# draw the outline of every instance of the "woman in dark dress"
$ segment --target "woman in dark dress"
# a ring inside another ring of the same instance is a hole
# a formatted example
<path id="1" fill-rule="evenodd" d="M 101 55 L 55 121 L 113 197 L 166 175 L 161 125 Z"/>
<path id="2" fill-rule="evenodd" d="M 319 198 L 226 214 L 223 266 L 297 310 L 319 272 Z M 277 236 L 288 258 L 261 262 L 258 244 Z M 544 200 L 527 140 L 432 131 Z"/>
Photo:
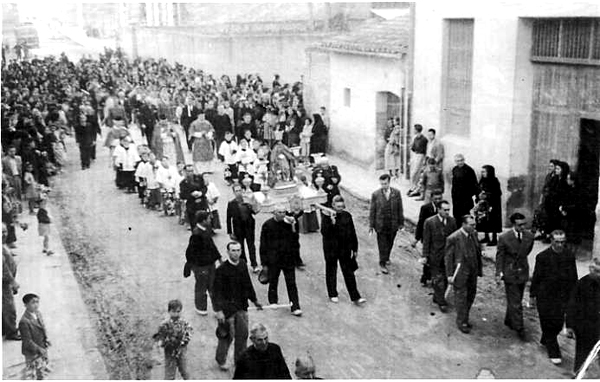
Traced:
<path id="1" fill-rule="evenodd" d="M 313 134 L 311 138 L 310 145 L 310 153 L 326 153 L 327 148 L 328 134 L 327 128 L 324 123 L 320 114 L 313 114 L 313 120 L 314 122 L 312 132 Z"/>
<path id="2" fill-rule="evenodd" d="M 548 187 L 548 191 L 547 195 L 544 199 L 544 209 L 547 215 L 546 224 L 544 231 L 547 233 L 551 233 L 554 229 L 561 229 L 562 214 L 559 209 L 563 202 L 568 186 L 566 180 L 566 178 L 569 172 L 569 167 L 567 163 L 558 160 L 555 167 L 555 176 L 551 180 Z M 550 242 L 547 238 L 545 242 Z"/>
<path id="3" fill-rule="evenodd" d="M 571 172 L 566 177 L 567 186 L 565 191 L 559 211 L 562 216 L 562 220 L 561 225 L 566 234 L 567 241 L 575 245 L 579 245 L 581 242 L 581 232 L 580 223 L 583 217 L 583 210 L 582 199 L 577 176 Z"/>
<path id="4" fill-rule="evenodd" d="M 479 183 L 479 189 L 487 194 L 487 201 L 491 208 L 487 222 L 486 227 L 482 228 L 485 235 L 482 241 L 484 243 L 488 243 L 489 246 L 495 246 L 497 243 L 497 233 L 502 232 L 502 206 L 501 197 L 502 193 L 500 183 L 495 174 L 495 168 L 490 165 L 483 165 L 481 173 L 481 177 Z M 492 240 L 489 239 L 489 233 L 492 233 Z"/>

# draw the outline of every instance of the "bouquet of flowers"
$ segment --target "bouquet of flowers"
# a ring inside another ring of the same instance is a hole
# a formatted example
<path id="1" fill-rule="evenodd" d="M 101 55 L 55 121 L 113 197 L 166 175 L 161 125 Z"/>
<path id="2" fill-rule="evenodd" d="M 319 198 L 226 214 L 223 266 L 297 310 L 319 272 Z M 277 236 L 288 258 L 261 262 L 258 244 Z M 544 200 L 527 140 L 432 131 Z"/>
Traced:
<path id="1" fill-rule="evenodd" d="M 173 321 L 169 320 L 161 325 L 157 334 L 154 335 L 154 338 L 160 341 L 162 346 L 169 355 L 174 358 L 179 358 L 182 348 L 186 346 L 190 342 L 193 329 L 186 321 L 182 320 Z"/>

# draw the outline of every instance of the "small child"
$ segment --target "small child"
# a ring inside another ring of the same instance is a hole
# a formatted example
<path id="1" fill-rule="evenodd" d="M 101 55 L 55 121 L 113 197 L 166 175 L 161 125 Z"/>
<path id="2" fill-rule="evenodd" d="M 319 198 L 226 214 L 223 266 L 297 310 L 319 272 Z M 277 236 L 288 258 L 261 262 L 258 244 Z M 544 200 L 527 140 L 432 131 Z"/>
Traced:
<path id="1" fill-rule="evenodd" d="M 40 237 L 43 237 L 43 253 L 49 256 L 55 253 L 49 249 L 50 233 L 50 229 L 51 219 L 46 209 L 47 203 L 47 197 L 46 193 L 42 193 L 40 197 L 40 201 L 39 208 L 37 215 L 38 225 L 38 233 Z"/>
<path id="2" fill-rule="evenodd" d="M 305 163 L 309 163 L 310 147 L 310 140 L 311 142 L 313 124 L 311 118 L 306 118 L 304 126 L 302 131 L 300 135 L 301 140 L 300 141 L 301 150 L 301 154 L 305 161 Z"/>
<path id="3" fill-rule="evenodd" d="M 25 196 L 28 202 L 29 211 L 31 215 L 35 215 L 35 206 L 39 197 L 38 192 L 38 185 L 33 174 L 33 165 L 29 162 L 25 164 L 25 172 L 23 178 L 24 183 L 25 187 Z"/>
<path id="4" fill-rule="evenodd" d="M 193 329 L 187 322 L 180 317 L 182 309 L 182 303 L 178 300 L 171 300 L 168 304 L 168 311 L 170 318 L 162 322 L 158 329 L 157 333 L 153 335 L 153 339 L 158 342 L 159 346 L 164 347 L 165 365 L 165 380 L 174 380 L 176 375 L 176 370 L 178 369 L 183 379 L 189 379 L 189 375 L 187 367 L 187 346 L 190 341 Z"/>
<path id="5" fill-rule="evenodd" d="M 237 178 L 238 167 L 237 163 L 238 159 L 237 151 L 238 153 L 238 147 L 237 143 L 233 139 L 233 134 L 230 130 L 225 133 L 225 140 L 221 144 L 219 149 L 218 154 L 223 157 L 223 161 L 226 166 L 224 173 L 224 177 L 229 187 L 232 183 L 234 178 Z"/>
<path id="6" fill-rule="evenodd" d="M 47 349 L 51 346 L 49 339 L 48 341 L 45 325 L 39 310 L 40 297 L 34 294 L 30 293 L 25 295 L 22 299 L 26 309 L 19 323 L 19 329 L 22 339 L 22 353 L 25 357 L 24 379 L 33 379 L 42 380 L 51 370 L 49 366 Z"/>

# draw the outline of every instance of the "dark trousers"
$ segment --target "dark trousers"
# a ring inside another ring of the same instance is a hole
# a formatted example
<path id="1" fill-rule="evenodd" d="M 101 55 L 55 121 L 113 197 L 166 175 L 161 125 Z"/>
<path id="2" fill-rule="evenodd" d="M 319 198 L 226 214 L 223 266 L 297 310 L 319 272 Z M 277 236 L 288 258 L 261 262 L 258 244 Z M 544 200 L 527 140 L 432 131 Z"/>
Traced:
<path id="1" fill-rule="evenodd" d="M 559 301 L 551 300 L 547 301 L 541 300 L 538 297 L 537 305 L 542 333 L 541 344 L 546 346 L 549 358 L 561 358 L 561 353 L 557 338 L 563 327 L 565 318 L 565 310 L 564 305 Z"/>
<path id="2" fill-rule="evenodd" d="M 445 306 L 448 303 L 445 299 L 445 293 L 448 286 L 448 283 L 444 266 L 431 265 L 433 266 L 430 266 L 433 291 L 433 302 L 436 304 Z"/>
<path id="3" fill-rule="evenodd" d="M 216 353 L 216 360 L 219 365 L 225 365 L 229 348 L 232 342 L 234 342 L 234 361 L 236 364 L 240 356 L 247 347 L 248 331 L 248 315 L 247 311 L 241 310 L 235 313 L 226 319 L 229 326 L 229 332 L 227 338 L 219 338 Z"/>
<path id="4" fill-rule="evenodd" d="M 2 331 L 3 335 L 11 336 L 17 334 L 18 332 L 16 320 L 17 316 L 14 301 L 14 297 L 11 286 L 3 286 L 2 291 Z"/>
<path id="5" fill-rule="evenodd" d="M 96 160 L 96 146 L 95 142 L 91 145 L 90 156 L 91 160 Z"/>
<path id="6" fill-rule="evenodd" d="M 427 281 L 432 280 L 432 273 L 431 268 L 429 264 L 425 264 L 423 265 L 422 274 L 420 279 L 420 283 L 423 284 L 427 283 Z"/>
<path id="7" fill-rule="evenodd" d="M 504 324 L 514 330 L 518 331 L 524 329 L 523 320 L 523 310 L 522 303 L 525 286 L 525 283 L 509 283 L 505 282 L 505 290 L 507 302 L 507 306 Z"/>
<path id="8" fill-rule="evenodd" d="M 270 304 L 278 304 L 278 283 L 280 272 L 283 271 L 284 276 L 289 299 L 292 304 L 291 310 L 300 309 L 298 293 L 295 277 L 295 268 L 281 268 L 276 265 L 270 265 L 268 268 L 269 281 L 268 294 L 268 300 Z"/>
<path id="9" fill-rule="evenodd" d="M 574 363 L 574 371 L 577 372 L 581 367 L 599 339 L 600 338 L 597 326 L 594 331 L 593 328 L 589 327 L 587 328 L 575 328 L 576 347 L 576 351 Z"/>
<path id="10" fill-rule="evenodd" d="M 7 235 L 6 242 L 7 244 L 11 244 L 17 241 L 15 224 L 13 223 L 9 223 L 5 222 L 5 223 L 7 226 Z"/>
<path id="11" fill-rule="evenodd" d="M 326 284 L 329 298 L 338 297 L 337 286 L 337 267 L 339 262 L 346 286 L 351 300 L 355 301 L 361 298 L 360 294 L 357 289 L 357 285 L 354 273 L 351 267 L 349 259 L 345 258 L 340 258 L 333 256 L 325 256 L 326 272 Z"/>
<path id="12" fill-rule="evenodd" d="M 87 168 L 90 166 L 92 157 L 92 146 L 83 145 L 79 145 L 80 152 L 80 156 L 81 164 L 82 168 Z"/>
<path id="13" fill-rule="evenodd" d="M 473 270 L 468 273 L 464 284 L 454 286 L 455 304 L 457 315 L 456 322 L 459 327 L 469 323 L 469 316 L 470 310 L 475 298 L 477 289 L 477 272 Z"/>
<path id="14" fill-rule="evenodd" d="M 377 232 L 377 240 L 379 252 L 379 262 L 380 266 L 385 266 L 387 262 L 390 258 L 390 254 L 393 246 L 396 234 L 396 231 L 392 232 Z"/>
<path id="15" fill-rule="evenodd" d="M 256 253 L 254 224 L 249 224 L 244 226 L 243 232 L 239 232 L 240 236 L 236 236 L 238 242 L 241 244 L 242 250 L 241 258 L 247 263 L 246 251 L 244 243 L 245 242 L 247 246 L 250 259 L 250 263 L 252 267 L 257 266 Z"/>
<path id="16" fill-rule="evenodd" d="M 215 264 L 209 264 L 211 265 L 201 266 L 193 265 L 191 268 L 194 274 L 196 280 L 195 287 L 195 308 L 202 311 L 207 311 L 207 291 L 212 300 L 212 291 L 215 274 Z"/>

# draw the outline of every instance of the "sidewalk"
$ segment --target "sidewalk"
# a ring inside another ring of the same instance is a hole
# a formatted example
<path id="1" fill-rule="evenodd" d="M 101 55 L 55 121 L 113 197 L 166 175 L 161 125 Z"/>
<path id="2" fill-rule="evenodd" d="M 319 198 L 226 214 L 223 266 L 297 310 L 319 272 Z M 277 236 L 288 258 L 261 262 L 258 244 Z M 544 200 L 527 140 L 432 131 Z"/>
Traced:
<path id="1" fill-rule="evenodd" d="M 370 171 L 334 155 L 328 155 L 329 161 L 331 165 L 336 165 L 342 178 L 340 188 L 362 201 L 369 203 L 373 192 L 380 188 L 379 181 L 379 177 L 385 171 Z M 405 220 L 415 227 L 417 223 L 421 206 L 423 202 L 411 198 L 406 195 L 410 187 L 410 182 L 406 179 L 402 178 L 397 180 L 392 180 L 391 186 L 401 190 Z M 535 256 L 549 246 L 539 241 L 535 241 L 533 249 L 529 258 L 530 269 L 532 273 L 535 263 Z M 589 264 L 591 259 L 588 258 L 577 261 L 578 276 L 581 277 L 589 273 Z M 491 247 L 483 246 L 483 256 L 495 262 L 496 251 L 496 247 Z M 450 200 L 449 195 L 450 187 L 447 183 L 445 196 L 447 200 Z"/>
<path id="2" fill-rule="evenodd" d="M 107 379 L 108 376 L 103 359 L 99 351 L 94 325 L 90 318 L 67 255 L 63 247 L 55 223 L 51 227 L 50 247 L 55 253 L 50 257 L 42 253 L 42 238 L 37 235 L 37 218 L 26 211 L 20 217 L 20 221 L 29 225 L 26 232 L 17 227 L 17 248 L 13 250 L 17 264 L 17 281 L 20 285 L 19 293 L 15 297 L 15 305 L 17 309 L 17 324 L 24 311 L 22 297 L 27 293 L 34 293 L 40 296 L 40 309 L 44 318 L 48 336 L 53 346 L 48 350 L 53 371 L 47 378 L 60 380 L 73 379 Z M 21 341 L 3 341 L 3 379 L 22 379 L 22 370 L 24 366 L 24 358 L 21 352 Z M 49 212 L 55 222 L 58 215 L 50 205 Z"/>

